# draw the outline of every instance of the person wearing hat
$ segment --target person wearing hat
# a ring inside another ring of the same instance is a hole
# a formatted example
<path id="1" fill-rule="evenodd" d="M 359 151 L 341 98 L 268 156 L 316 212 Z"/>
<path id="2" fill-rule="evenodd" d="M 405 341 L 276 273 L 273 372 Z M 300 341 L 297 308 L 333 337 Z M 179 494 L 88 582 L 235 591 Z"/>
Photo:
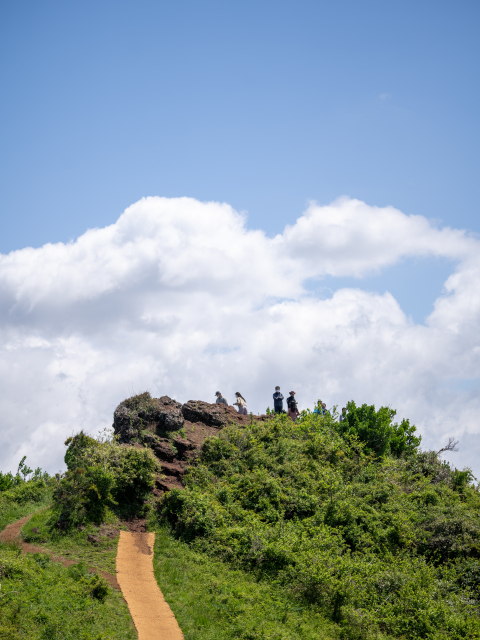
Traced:
<path id="1" fill-rule="evenodd" d="M 290 393 L 289 397 L 287 399 L 287 407 L 289 408 L 292 403 L 295 403 L 296 405 L 295 395 L 295 391 L 291 391 L 288 393 Z"/>
<path id="2" fill-rule="evenodd" d="M 274 403 L 274 407 L 275 413 L 282 413 L 283 411 L 283 401 L 284 397 L 283 394 L 281 394 L 279 385 L 275 387 L 275 392 L 273 395 Z"/>
<path id="3" fill-rule="evenodd" d="M 291 390 L 290 395 L 287 399 L 288 410 L 287 411 L 287 415 L 294 421 L 296 420 L 299 414 L 299 412 L 295 398 L 295 392 Z"/>
<path id="4" fill-rule="evenodd" d="M 228 402 L 227 401 L 222 395 L 220 391 L 217 391 L 215 395 L 216 395 L 217 399 L 216 398 L 216 403 L 220 404 L 224 404 L 228 406 Z"/>

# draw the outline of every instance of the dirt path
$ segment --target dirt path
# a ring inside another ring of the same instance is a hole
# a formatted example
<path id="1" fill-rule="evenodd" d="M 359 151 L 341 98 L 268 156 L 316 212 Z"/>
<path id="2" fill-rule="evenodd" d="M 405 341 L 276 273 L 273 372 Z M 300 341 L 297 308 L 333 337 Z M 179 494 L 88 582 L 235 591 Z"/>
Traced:
<path id="1" fill-rule="evenodd" d="M 117 579 L 132 616 L 138 635 L 139 640 L 183 640 L 184 636 L 168 604 L 165 600 L 157 584 L 153 570 L 153 548 L 155 537 L 155 533 L 133 533 L 121 531 L 117 554 Z"/>
<path id="2" fill-rule="evenodd" d="M 67 567 L 79 563 L 77 561 L 58 556 L 41 547 L 24 542 L 20 535 L 21 529 L 30 518 L 31 514 L 7 526 L 0 534 L 0 541 L 5 542 L 16 542 L 20 546 L 24 553 L 47 553 L 50 557 L 52 561 L 60 563 Z M 89 569 L 105 578 L 113 588 L 120 590 L 120 587 L 115 576 L 109 573 L 94 567 L 89 567 Z"/>

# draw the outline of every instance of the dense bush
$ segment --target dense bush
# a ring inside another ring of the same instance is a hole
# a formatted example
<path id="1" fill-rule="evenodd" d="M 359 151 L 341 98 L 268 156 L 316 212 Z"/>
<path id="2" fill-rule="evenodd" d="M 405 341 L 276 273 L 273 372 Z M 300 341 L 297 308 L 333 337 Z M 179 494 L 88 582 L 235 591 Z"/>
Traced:
<path id="1" fill-rule="evenodd" d="M 408 422 L 392 426 L 393 411 L 349 407 L 354 418 L 349 426 L 334 422 L 332 417 L 304 413 L 296 424 L 285 416 L 277 416 L 265 423 L 254 423 L 242 428 L 232 426 L 224 429 L 218 438 L 206 440 L 200 462 L 188 474 L 186 491 L 172 490 L 162 501 L 160 516 L 171 524 L 176 535 L 199 549 L 289 586 L 298 597 L 319 607 L 338 624 L 343 638 L 480 638 L 479 604 L 480 496 L 467 471 L 459 474 L 432 454 L 418 451 L 418 440 Z"/>
<path id="2" fill-rule="evenodd" d="M 62 529 L 88 521 L 100 523 L 105 520 L 112 509 L 125 513 L 133 514 L 142 508 L 144 498 L 152 488 L 159 465 L 150 450 L 119 444 L 114 440 L 96 440 L 81 432 L 64 443 L 69 446 L 64 457 L 68 470 L 58 481 L 54 489 L 54 513 L 51 523 Z"/>
<path id="3" fill-rule="evenodd" d="M 380 456 L 387 454 L 397 457 L 405 453 L 411 453 L 417 449 L 421 441 L 421 437 L 415 435 L 416 427 L 410 424 L 408 419 L 405 419 L 399 424 L 393 422 L 396 411 L 388 407 L 382 407 L 376 412 L 374 406 L 363 404 L 360 408 L 351 400 L 347 405 L 348 412 L 345 420 L 337 424 L 337 430 L 343 435 L 356 435 L 361 442 L 365 443 L 365 450 Z"/>

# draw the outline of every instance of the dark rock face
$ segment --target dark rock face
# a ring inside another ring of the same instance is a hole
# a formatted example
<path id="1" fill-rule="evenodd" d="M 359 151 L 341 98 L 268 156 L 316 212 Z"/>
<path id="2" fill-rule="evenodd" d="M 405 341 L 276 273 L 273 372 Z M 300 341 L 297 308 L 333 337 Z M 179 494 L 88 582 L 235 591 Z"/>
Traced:
<path id="1" fill-rule="evenodd" d="M 163 396 L 157 401 L 158 405 L 158 425 L 166 431 L 177 431 L 182 427 L 185 421 L 182 412 L 182 405 L 178 402 L 166 396 Z"/>
<path id="2" fill-rule="evenodd" d="M 221 428 L 231 421 L 233 416 L 238 416 L 237 412 L 234 408 L 219 404 L 211 404 L 206 402 L 190 400 L 182 406 L 182 413 L 186 420 L 193 423 L 201 422 L 206 425 Z"/>
<path id="3" fill-rule="evenodd" d="M 128 442 L 138 434 L 139 427 L 141 426 L 137 415 L 130 415 L 132 414 L 122 402 L 115 410 L 113 426 L 115 434 L 119 434 L 121 442 Z"/>
<path id="4" fill-rule="evenodd" d="M 181 481 L 177 477 L 164 475 L 163 477 L 159 475 L 156 480 L 156 487 L 153 492 L 157 497 L 161 496 L 164 492 L 169 491 L 174 488 L 184 489 Z"/>
<path id="5" fill-rule="evenodd" d="M 191 451 L 196 447 L 193 443 L 188 440 L 184 439 L 180 437 L 176 437 L 173 441 L 173 445 L 177 451 L 179 459 L 183 459 L 187 453 L 187 452 Z"/>
<path id="6" fill-rule="evenodd" d="M 168 462 L 173 462 L 177 454 L 171 445 L 168 439 L 164 438 L 158 438 L 152 448 L 155 454 L 159 460 L 164 460 Z"/>

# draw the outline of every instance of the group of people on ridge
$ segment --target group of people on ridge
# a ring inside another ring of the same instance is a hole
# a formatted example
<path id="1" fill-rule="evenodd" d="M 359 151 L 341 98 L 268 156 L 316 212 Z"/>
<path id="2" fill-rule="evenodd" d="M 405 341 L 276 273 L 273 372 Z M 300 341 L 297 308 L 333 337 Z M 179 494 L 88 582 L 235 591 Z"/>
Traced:
<path id="1" fill-rule="evenodd" d="M 295 396 L 295 391 L 290 391 L 287 400 L 287 414 L 294 422 L 300 414 Z M 273 396 L 275 413 L 285 413 L 283 407 L 284 397 L 280 390 L 280 386 L 276 386 Z M 238 407 L 238 413 L 242 415 L 248 415 L 247 410 L 247 402 L 239 392 L 235 392 L 236 401 L 233 405 Z M 319 400 L 313 413 L 323 416 L 330 413 L 326 407 L 325 403 Z M 216 393 L 216 403 L 228 405 L 228 402 L 219 390 Z M 346 419 L 347 411 L 344 407 L 339 418 L 340 423 Z"/>

